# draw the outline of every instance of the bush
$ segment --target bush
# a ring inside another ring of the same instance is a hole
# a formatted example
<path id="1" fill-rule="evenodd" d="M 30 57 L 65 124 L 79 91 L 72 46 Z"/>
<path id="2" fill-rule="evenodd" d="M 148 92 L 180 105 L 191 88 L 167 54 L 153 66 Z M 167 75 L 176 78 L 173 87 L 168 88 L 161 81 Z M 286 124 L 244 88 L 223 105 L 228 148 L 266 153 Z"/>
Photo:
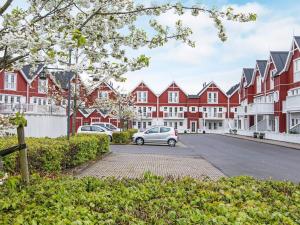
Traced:
<path id="1" fill-rule="evenodd" d="M 33 172 L 47 173 L 51 172 L 60 172 L 65 169 L 74 167 L 93 159 L 96 159 L 97 156 L 109 151 L 109 138 L 105 135 L 78 135 L 71 138 L 70 142 L 63 138 L 57 138 L 53 139 L 47 138 L 26 138 L 26 142 L 28 150 L 28 159 L 30 171 Z M 18 151 L 3 158 L 5 171 L 12 173 L 16 173 L 18 165 L 16 164 L 18 155 Z M 0 150 L 19 144 L 16 137 L 6 138 L 0 138 Z"/>
<path id="2" fill-rule="evenodd" d="M 123 132 L 114 132 L 113 135 L 113 142 L 117 144 L 126 144 L 130 143 L 130 133 L 126 131 L 121 131 Z"/>
<path id="3" fill-rule="evenodd" d="M 225 178 L 218 181 L 202 181 L 186 178 L 177 180 L 171 178 L 165 179 L 151 175 L 145 175 L 144 179 L 129 179 L 119 180 L 110 178 L 103 180 L 89 177 L 80 179 L 62 177 L 54 179 L 34 177 L 30 186 L 21 186 L 19 178 L 11 177 L 0 189 L 0 224 L 125 224 L 246 224 L 299 224 L 300 218 L 299 202 L 300 186 L 292 183 L 271 181 L 260 181 L 247 177 Z"/>
<path id="4" fill-rule="evenodd" d="M 128 132 L 130 137 L 128 138 L 131 140 L 134 134 L 138 132 L 138 130 L 136 129 L 128 129 L 127 132 Z"/>

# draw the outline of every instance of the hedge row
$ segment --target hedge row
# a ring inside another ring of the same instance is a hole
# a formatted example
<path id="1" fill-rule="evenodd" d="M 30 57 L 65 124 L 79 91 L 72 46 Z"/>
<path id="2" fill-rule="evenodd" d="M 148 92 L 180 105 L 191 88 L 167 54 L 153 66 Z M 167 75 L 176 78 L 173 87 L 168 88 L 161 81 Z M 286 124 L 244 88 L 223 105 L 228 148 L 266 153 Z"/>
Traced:
<path id="1" fill-rule="evenodd" d="M 52 139 L 48 138 L 26 138 L 26 143 L 28 147 L 28 158 L 30 171 L 37 172 L 59 172 L 68 168 L 72 168 L 90 160 L 95 159 L 97 156 L 109 151 L 109 138 L 105 135 L 78 135 L 74 137 L 70 137 L 70 142 L 63 138 Z M 18 155 L 19 154 L 15 153 L 3 158 L 5 170 L 14 174 L 19 166 L 16 164 Z M 17 144 L 17 140 L 14 136 L 9 138 L 0 138 L 0 150 Z"/>
<path id="2" fill-rule="evenodd" d="M 136 129 L 129 129 L 126 131 L 118 132 L 114 132 L 113 134 L 113 138 L 112 138 L 114 143 L 119 144 L 126 144 L 130 143 L 134 134 L 138 132 L 138 130 Z"/>
<path id="3" fill-rule="evenodd" d="M 266 181 L 259 181 L 248 177 L 226 178 L 216 181 L 201 181 L 188 178 L 177 180 L 171 178 L 165 179 L 151 175 L 147 175 L 142 179 L 126 179 L 122 180 L 110 179 L 102 180 L 90 177 L 81 179 L 67 178 L 50 179 L 42 178 L 33 178 L 31 186 L 27 187 L 22 186 L 19 179 L 11 178 L 0 189 L 0 224 L 177 224 L 187 225 L 191 224 L 240 225 L 269 224 L 300 224 L 300 212 L 299 208 L 300 196 L 300 185 L 286 182 Z"/>

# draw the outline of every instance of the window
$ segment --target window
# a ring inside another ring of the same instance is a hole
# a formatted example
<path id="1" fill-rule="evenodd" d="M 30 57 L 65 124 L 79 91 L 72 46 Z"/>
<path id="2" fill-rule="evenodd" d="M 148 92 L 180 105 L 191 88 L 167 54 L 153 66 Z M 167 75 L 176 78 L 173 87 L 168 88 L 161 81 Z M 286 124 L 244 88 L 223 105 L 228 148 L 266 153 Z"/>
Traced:
<path id="1" fill-rule="evenodd" d="M 133 126 L 136 126 L 136 122 L 134 120 L 133 122 Z"/>
<path id="2" fill-rule="evenodd" d="M 168 102 L 171 103 L 178 103 L 179 101 L 179 93 L 174 91 L 170 91 L 169 93 L 168 91 Z"/>
<path id="3" fill-rule="evenodd" d="M 191 107 L 191 112 L 196 112 L 196 107 Z"/>
<path id="4" fill-rule="evenodd" d="M 42 101 L 39 97 L 38 101 L 38 105 L 41 105 L 42 103 Z"/>
<path id="5" fill-rule="evenodd" d="M 17 103 L 20 103 L 20 97 L 17 97 Z"/>
<path id="6" fill-rule="evenodd" d="M 257 95 L 259 93 L 261 93 L 261 77 L 258 75 L 256 79 L 256 89 L 257 87 L 256 91 Z"/>
<path id="7" fill-rule="evenodd" d="M 174 122 L 174 128 L 177 129 L 178 129 L 178 123 L 176 122 Z"/>
<path id="8" fill-rule="evenodd" d="M 142 128 L 141 127 L 141 122 L 138 122 L 138 129 Z"/>
<path id="9" fill-rule="evenodd" d="M 91 127 L 89 126 L 83 126 L 81 129 L 81 131 L 91 131 Z"/>
<path id="10" fill-rule="evenodd" d="M 222 127 L 223 126 L 222 122 L 219 122 L 219 127 Z"/>
<path id="11" fill-rule="evenodd" d="M 16 74 L 14 73 L 5 73 L 5 89 L 8 90 L 16 90 Z"/>
<path id="12" fill-rule="evenodd" d="M 208 103 L 218 103 L 218 93 L 216 92 L 208 92 Z"/>
<path id="13" fill-rule="evenodd" d="M 8 103 L 8 97 L 9 96 L 5 95 L 4 100 L 5 103 Z"/>
<path id="14" fill-rule="evenodd" d="M 14 101 L 14 96 L 11 96 L 11 102 L 13 105 Z"/>
<path id="15" fill-rule="evenodd" d="M 138 91 L 137 94 L 137 102 L 140 103 L 147 103 L 148 101 L 147 102 L 148 98 L 148 92 L 146 91 Z"/>
<path id="16" fill-rule="evenodd" d="M 181 113 L 183 111 L 183 107 L 180 107 L 179 110 Z"/>
<path id="17" fill-rule="evenodd" d="M 91 129 L 92 127 L 92 131 L 99 132 L 104 132 L 104 131 L 101 127 L 97 126 L 92 126 Z"/>
<path id="18" fill-rule="evenodd" d="M 164 122 L 164 126 L 167 126 L 167 122 Z"/>
<path id="19" fill-rule="evenodd" d="M 47 93 L 47 91 L 48 83 L 46 79 L 38 79 L 38 93 Z"/>
<path id="20" fill-rule="evenodd" d="M 296 82 L 300 81 L 300 58 L 299 58 L 295 60 L 294 63 L 294 82 Z"/>
<path id="21" fill-rule="evenodd" d="M 152 126 L 152 122 L 148 122 L 148 126 Z"/>
<path id="22" fill-rule="evenodd" d="M 147 131 L 147 134 L 150 134 L 159 133 L 159 129 L 160 128 L 157 127 L 153 128 Z"/>
<path id="23" fill-rule="evenodd" d="M 109 95 L 107 91 L 99 91 L 98 96 L 100 99 L 104 99 L 104 100 L 109 98 Z"/>
<path id="24" fill-rule="evenodd" d="M 222 108 L 220 106 L 219 111 L 220 112 L 222 112 Z"/>
<path id="25" fill-rule="evenodd" d="M 183 122 L 179 122 L 179 126 L 183 127 L 181 126 L 183 126 Z"/>
<path id="26" fill-rule="evenodd" d="M 206 112 L 207 108 L 205 106 L 203 109 L 203 112 Z"/>
<path id="27" fill-rule="evenodd" d="M 3 95 L 0 95 L 0 102 L 4 101 L 3 100 Z"/>
<path id="28" fill-rule="evenodd" d="M 270 90 L 274 89 L 274 77 L 276 70 L 272 70 L 270 73 L 270 78 L 269 76 L 270 82 Z"/>
<path id="29" fill-rule="evenodd" d="M 160 129 L 160 133 L 165 133 L 170 131 L 172 129 L 165 127 L 161 127 Z"/>
<path id="30" fill-rule="evenodd" d="M 145 122 L 143 122 L 143 128 L 146 129 L 147 125 L 147 123 Z"/>

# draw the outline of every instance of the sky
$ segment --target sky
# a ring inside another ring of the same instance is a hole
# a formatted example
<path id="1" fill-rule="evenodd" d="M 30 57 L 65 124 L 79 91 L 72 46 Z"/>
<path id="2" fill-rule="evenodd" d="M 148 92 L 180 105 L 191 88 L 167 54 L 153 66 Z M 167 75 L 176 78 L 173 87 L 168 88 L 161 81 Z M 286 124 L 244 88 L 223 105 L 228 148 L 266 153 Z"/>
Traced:
<path id="1" fill-rule="evenodd" d="M 300 7 L 299 0 L 258 0 L 254 1 L 240 0 L 185 0 L 181 2 L 187 5 L 192 6 L 195 2 L 203 4 L 207 7 L 214 7 L 221 9 L 230 6 L 234 7 L 239 12 L 253 12 L 258 14 L 257 21 L 248 23 L 225 22 L 225 26 L 228 39 L 226 42 L 221 42 L 217 36 L 217 32 L 211 19 L 206 16 L 202 15 L 198 17 L 187 15 L 180 17 L 186 25 L 190 26 L 193 30 L 192 40 L 196 41 L 196 47 L 192 48 L 181 42 L 172 41 L 160 48 L 150 50 L 143 48 L 137 51 L 129 51 L 128 56 L 136 56 L 140 54 L 145 54 L 151 58 L 149 67 L 143 69 L 135 72 L 126 73 L 127 82 L 116 84 L 126 91 L 130 91 L 143 80 L 155 93 L 160 94 L 171 82 L 175 81 L 187 94 L 194 94 L 199 92 L 205 82 L 215 81 L 225 92 L 240 80 L 243 68 L 254 67 L 256 59 L 268 59 L 269 51 L 286 51 L 290 50 L 293 35 L 300 35 Z M 178 18 L 175 14 L 169 13 L 158 18 L 159 23 L 166 25 L 172 25 Z M 142 17 L 137 24 L 147 30 L 145 21 Z M 149 0 L 134 0 L 140 3 L 149 4 Z M 166 0 L 157 0 L 152 2 L 160 3 L 167 2 Z M 22 4 L 23 0 L 16 0 L 16 4 Z M 176 2 L 178 1 L 169 0 L 168 2 Z"/>

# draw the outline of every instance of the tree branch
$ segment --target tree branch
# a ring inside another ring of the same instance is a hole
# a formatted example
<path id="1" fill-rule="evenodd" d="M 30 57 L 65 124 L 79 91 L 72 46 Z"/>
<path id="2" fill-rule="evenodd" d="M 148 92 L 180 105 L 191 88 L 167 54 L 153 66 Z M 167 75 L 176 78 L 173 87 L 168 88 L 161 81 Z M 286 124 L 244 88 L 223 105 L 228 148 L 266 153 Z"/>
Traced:
<path id="1" fill-rule="evenodd" d="M 4 13 L 6 11 L 13 1 L 14 0 L 7 0 L 4 5 L 0 8 L 0 15 L 1 17 Z"/>

